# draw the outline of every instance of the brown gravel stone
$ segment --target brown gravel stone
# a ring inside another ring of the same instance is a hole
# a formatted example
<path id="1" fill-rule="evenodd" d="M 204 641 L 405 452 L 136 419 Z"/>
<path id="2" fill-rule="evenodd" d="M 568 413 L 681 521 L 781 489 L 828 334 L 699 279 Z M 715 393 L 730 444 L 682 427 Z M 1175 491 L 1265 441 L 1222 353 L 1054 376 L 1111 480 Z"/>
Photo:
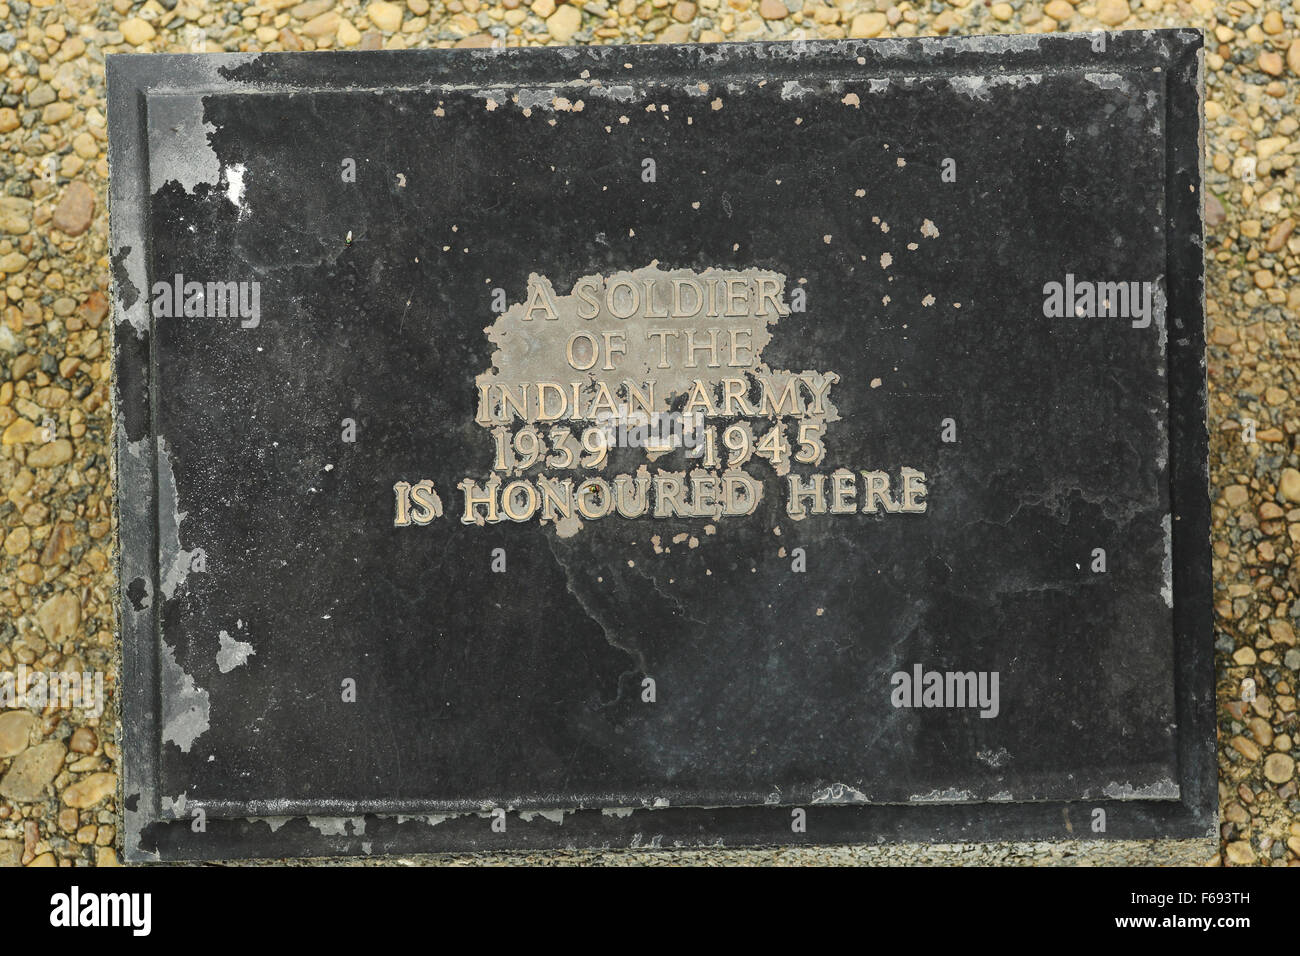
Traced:
<path id="1" fill-rule="evenodd" d="M 22 847 L 21 840 L 0 840 L 0 868 L 21 867 Z"/>
<path id="2" fill-rule="evenodd" d="M 1227 858 L 1233 865 L 1253 865 L 1256 861 L 1256 854 L 1248 841 L 1237 841 L 1228 844 L 1226 851 Z"/>
<path id="3" fill-rule="evenodd" d="M 80 754 L 93 754 L 97 748 L 98 742 L 95 731 L 88 727 L 81 727 L 74 731 L 70 739 L 69 749 Z"/>
<path id="4" fill-rule="evenodd" d="M 1253 762 L 1258 760 L 1261 754 L 1259 747 L 1251 739 L 1240 736 L 1236 736 L 1230 741 L 1230 745 L 1244 757 L 1248 760 Z"/>
<path id="5" fill-rule="evenodd" d="M 1293 627 L 1288 621 L 1275 618 L 1268 621 L 1269 638 L 1275 642 L 1287 645 L 1294 645 L 1296 641 L 1296 635 Z"/>
<path id="6" fill-rule="evenodd" d="M 1290 755 L 1282 753 L 1273 753 L 1264 761 L 1264 772 L 1267 779 L 1276 784 L 1283 784 L 1290 780 L 1295 771 L 1295 761 Z"/>
<path id="7" fill-rule="evenodd" d="M 13 759 L 8 771 L 0 781 L 0 796 L 20 803 L 31 802 L 41 799 L 45 788 L 55 777 L 63 764 L 65 749 L 61 742 L 53 741 L 30 747 Z"/>
<path id="8" fill-rule="evenodd" d="M 1224 818 L 1230 822 L 1240 825 L 1249 823 L 1250 817 L 1245 808 L 1238 803 L 1233 802 L 1224 808 Z"/>
<path id="9" fill-rule="evenodd" d="M 47 541 L 40 558 L 40 565 L 47 567 L 58 565 L 68 565 L 71 561 L 70 549 L 75 541 L 75 532 L 71 524 L 64 522 L 59 522 L 55 526 Z"/>
<path id="10" fill-rule="evenodd" d="M 52 597 L 45 601 L 36 612 L 36 618 L 46 639 L 52 642 L 59 642 L 75 634 L 80 624 L 81 616 L 80 605 L 75 595 L 68 592 L 63 592 Z"/>
<path id="11" fill-rule="evenodd" d="M 1300 504 L 1300 470 L 1288 467 L 1283 470 L 1279 478 L 1279 490 L 1284 498 L 1288 501 Z"/>
<path id="12" fill-rule="evenodd" d="M 1128 0 L 1100 0 L 1097 7 L 1097 18 L 1104 24 L 1108 26 L 1117 26 L 1125 22 L 1132 15 Z"/>
<path id="13" fill-rule="evenodd" d="M 97 328 L 108 313 L 109 303 L 104 293 L 97 289 L 91 292 L 78 309 L 78 315 L 84 323 L 92 328 Z"/>
<path id="14" fill-rule="evenodd" d="M 90 226 L 95 208 L 95 194 L 92 188 L 83 182 L 75 180 L 67 187 L 59 204 L 55 210 L 51 221 L 55 228 L 72 237 L 82 235 Z"/>
<path id="15" fill-rule="evenodd" d="M 19 381 L 36 368 L 39 364 L 39 358 L 35 355 L 29 352 L 15 358 L 11 366 L 11 378 L 15 381 Z"/>
<path id="16" fill-rule="evenodd" d="M 1265 244 L 1265 252 L 1277 252 L 1281 250 L 1294 231 L 1295 221 L 1288 217 L 1278 223 L 1273 227 Z"/>
<path id="17" fill-rule="evenodd" d="M 1256 717 L 1251 719 L 1248 723 L 1252 736 L 1257 744 L 1262 747 L 1266 748 L 1272 744 L 1274 737 L 1272 729 L 1268 722 L 1262 718 Z"/>
<path id="18" fill-rule="evenodd" d="M 65 439 L 57 439 L 34 450 L 28 455 L 27 462 L 29 466 L 40 468 L 48 468 L 63 464 L 71 460 L 73 451 L 72 443 Z"/>
<path id="19" fill-rule="evenodd" d="M 31 730 L 36 724 L 36 718 L 28 711 L 12 711 L 0 712 L 0 758 L 14 757 L 27 749 Z"/>
<path id="20" fill-rule="evenodd" d="M 1265 73 L 1272 76 L 1279 76 L 1283 72 L 1284 64 L 1282 56 L 1270 50 L 1261 52 L 1258 59 L 1258 66 Z"/>
<path id="21" fill-rule="evenodd" d="M 337 13 L 330 11 L 308 21 L 300 28 L 300 32 L 309 37 L 316 38 L 333 35 L 337 30 L 341 20 Z"/>
<path id="22" fill-rule="evenodd" d="M 1050 17 L 1059 22 L 1067 22 L 1074 18 L 1074 7 L 1066 0 L 1048 0 L 1044 8 L 1044 12 Z"/>
<path id="23" fill-rule="evenodd" d="M 25 552 L 30 545 L 30 531 L 25 527 L 20 525 L 8 533 L 4 540 L 4 551 L 11 556 L 17 556 Z"/>
<path id="24" fill-rule="evenodd" d="M 310 20 L 334 8 L 334 0 L 307 0 L 291 7 L 289 12 L 292 17 L 306 21 Z"/>
<path id="25" fill-rule="evenodd" d="M 1207 194 L 1205 200 L 1205 220 L 1207 226 L 1214 227 L 1223 224 L 1226 219 L 1226 212 L 1220 200 L 1212 194 Z"/>
<path id="26" fill-rule="evenodd" d="M 4 196 L 0 198 L 0 232 L 15 235 L 21 235 L 26 233 L 30 230 L 33 213 L 33 205 L 31 201 L 22 197 Z"/>
<path id="27" fill-rule="evenodd" d="M 68 787 L 63 794 L 63 799 L 67 806 L 82 809 L 91 807 L 99 803 L 115 791 L 117 779 L 114 773 L 100 772 L 91 774 Z"/>

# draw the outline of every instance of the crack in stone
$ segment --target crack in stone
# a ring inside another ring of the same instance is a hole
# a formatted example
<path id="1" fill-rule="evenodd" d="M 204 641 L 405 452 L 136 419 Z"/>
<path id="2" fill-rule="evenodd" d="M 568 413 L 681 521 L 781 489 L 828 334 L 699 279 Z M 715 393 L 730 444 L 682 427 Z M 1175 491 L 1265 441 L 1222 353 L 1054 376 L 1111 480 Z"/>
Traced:
<path id="1" fill-rule="evenodd" d="M 622 699 L 623 689 L 622 677 L 648 674 L 648 668 L 642 652 L 637 648 L 619 643 L 612 634 L 612 626 L 602 619 L 598 612 L 590 606 L 574 585 L 572 572 L 568 565 L 556 551 L 555 544 L 550 535 L 542 535 L 556 563 L 564 573 L 567 592 L 572 595 L 587 618 L 599 627 L 606 642 L 612 647 L 628 655 L 636 666 L 637 670 L 627 671 L 620 674 L 618 695 L 612 701 L 602 702 L 602 708 L 614 705 Z"/>

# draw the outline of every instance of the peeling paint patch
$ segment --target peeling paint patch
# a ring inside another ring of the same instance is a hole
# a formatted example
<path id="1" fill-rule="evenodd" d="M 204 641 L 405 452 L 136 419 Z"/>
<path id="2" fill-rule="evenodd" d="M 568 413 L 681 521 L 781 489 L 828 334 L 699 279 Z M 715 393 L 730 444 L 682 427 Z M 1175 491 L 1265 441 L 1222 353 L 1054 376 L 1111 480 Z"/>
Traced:
<path id="1" fill-rule="evenodd" d="M 219 635 L 220 645 L 216 658 L 216 662 L 220 672 L 224 674 L 246 663 L 250 656 L 254 656 L 256 652 L 250 643 L 238 641 L 231 637 L 227 631 L 222 630 Z"/>
<path id="2" fill-rule="evenodd" d="M 247 214 L 247 209 L 244 205 L 245 184 L 244 179 L 246 172 L 246 167 L 242 164 L 234 164 L 225 168 L 226 192 L 227 199 L 239 210 L 239 218 L 244 219 Z"/>
<path id="3" fill-rule="evenodd" d="M 185 516 L 185 512 L 180 511 L 176 485 L 165 438 L 157 436 L 157 450 L 159 497 L 159 561 L 163 576 L 159 586 L 165 600 L 171 600 L 187 576 L 198 551 L 183 551 L 180 544 L 179 527 Z"/>
<path id="4" fill-rule="evenodd" d="M 324 836 L 358 836 L 365 834 L 365 820 L 363 816 L 349 817 L 315 817 L 307 816 L 307 823 Z"/>
<path id="5" fill-rule="evenodd" d="M 1021 87 L 1040 83 L 1042 79 L 1041 75 L 1033 74 L 1017 74 L 1013 75 L 959 75 L 950 77 L 948 81 L 952 89 L 979 101 L 987 101 L 995 88 L 1003 86 Z"/>
<path id="6" fill-rule="evenodd" d="M 990 767 L 997 768 L 1002 766 L 1010 756 L 1009 752 L 1004 748 L 999 748 L 996 750 L 985 750 L 976 752 L 976 758 Z"/>
<path id="7" fill-rule="evenodd" d="M 155 95 L 149 97 L 149 149 L 148 153 L 150 188 L 155 193 L 169 182 L 177 182 L 185 192 L 190 193 L 201 183 L 217 185 L 221 172 L 221 164 L 208 139 L 217 129 L 204 119 L 203 96 L 198 94 Z"/>
<path id="8" fill-rule="evenodd" d="M 1164 555 L 1162 559 L 1162 581 L 1160 592 L 1168 608 L 1173 609 L 1172 570 L 1172 539 L 1171 516 L 1167 514 L 1162 517 L 1162 527 L 1164 534 Z"/>
<path id="9" fill-rule="evenodd" d="M 449 819 L 457 815 L 442 815 L 438 814 L 416 815 L 402 815 L 398 814 L 395 819 L 399 826 L 407 822 L 413 822 L 422 823 L 431 827 L 439 825 Z"/>
<path id="10" fill-rule="evenodd" d="M 520 811 L 519 816 L 522 821 L 526 823 L 532 822 L 533 819 L 539 817 L 560 825 L 563 824 L 566 813 L 573 811 L 559 810 L 546 810 Z"/>
<path id="11" fill-rule="evenodd" d="M 151 822 L 150 815 L 140 810 L 141 796 L 139 792 L 124 794 L 123 811 L 124 824 L 128 835 L 126 839 L 137 859 L 153 861 L 160 861 L 159 851 L 147 849 L 141 839 L 145 827 Z"/>
<path id="12" fill-rule="evenodd" d="M 814 804 L 845 804 L 868 803 L 868 797 L 862 792 L 843 783 L 834 783 L 828 787 L 813 794 L 809 803 Z"/>
<path id="13" fill-rule="evenodd" d="M 129 323 L 140 336 L 149 331 L 150 323 L 146 300 L 141 291 L 148 287 L 143 255 L 139 247 L 121 246 L 112 255 L 111 264 L 117 323 Z"/>
<path id="14" fill-rule="evenodd" d="M 951 788 L 946 790 L 933 790 L 926 794 L 914 794 L 909 797 L 909 802 L 918 803 L 947 803 L 968 802 L 974 799 L 968 791 Z"/>
<path id="15" fill-rule="evenodd" d="M 267 824 L 273 834 L 289 822 L 293 818 L 289 817 L 255 817 L 247 819 L 251 822 L 261 822 Z"/>
<path id="16" fill-rule="evenodd" d="M 1113 90 L 1118 90 L 1129 93 L 1130 87 L 1126 79 L 1122 74 L 1111 72 L 1107 73 L 1084 73 L 1084 80 L 1102 89 Z"/>
<path id="17" fill-rule="evenodd" d="M 1159 799 L 1178 799 L 1182 793 L 1177 782 L 1166 778 L 1144 786 L 1136 787 L 1130 784 L 1110 783 L 1102 790 L 1107 797 L 1118 800 Z"/>
<path id="18" fill-rule="evenodd" d="M 194 741 L 210 727 L 210 701 L 208 692 L 198 687 L 190 676 L 186 674 L 177 662 L 174 648 L 162 641 L 160 647 L 162 718 L 162 738 L 164 742 L 174 743 L 185 753 L 189 753 Z"/>

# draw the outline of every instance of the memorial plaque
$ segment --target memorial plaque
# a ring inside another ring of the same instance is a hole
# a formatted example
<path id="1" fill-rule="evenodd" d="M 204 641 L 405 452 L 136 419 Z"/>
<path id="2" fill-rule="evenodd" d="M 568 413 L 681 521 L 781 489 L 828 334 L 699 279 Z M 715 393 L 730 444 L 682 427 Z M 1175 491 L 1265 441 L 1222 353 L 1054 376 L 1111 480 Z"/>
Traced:
<path id="1" fill-rule="evenodd" d="M 1215 827 L 1201 213 L 1199 32 L 1152 31 L 1065 36 L 406 52 L 110 57 L 109 79 L 127 855 L 136 860 L 589 846 L 713 846 L 854 841 L 1202 837 Z"/>

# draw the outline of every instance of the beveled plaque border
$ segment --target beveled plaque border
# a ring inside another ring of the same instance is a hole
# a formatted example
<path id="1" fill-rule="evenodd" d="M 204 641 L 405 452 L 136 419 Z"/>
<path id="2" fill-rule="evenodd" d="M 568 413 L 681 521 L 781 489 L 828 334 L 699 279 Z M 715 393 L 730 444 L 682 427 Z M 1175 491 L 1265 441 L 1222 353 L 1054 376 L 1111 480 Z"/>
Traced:
<path id="1" fill-rule="evenodd" d="M 817 41 L 779 43 L 244 54 L 111 55 L 107 59 L 114 344 L 114 457 L 118 531 L 118 617 L 122 648 L 119 682 L 125 858 L 134 861 L 571 848 L 687 847 L 1093 839 L 1211 838 L 1218 823 L 1214 692 L 1202 213 L 1202 34 L 1194 29 L 1106 33 L 1104 55 L 1094 49 L 1095 34 Z M 156 370 L 147 297 L 149 173 L 146 109 L 149 95 L 457 87 L 565 86 L 599 79 L 610 84 L 682 79 L 779 81 L 854 78 L 873 75 L 931 76 L 1017 72 L 1061 73 L 1102 70 L 1158 70 L 1165 74 L 1165 165 L 1168 423 L 1179 799 L 807 806 L 807 832 L 791 833 L 789 806 L 566 811 L 561 823 L 537 814 L 510 812 L 505 833 L 493 832 L 484 813 L 440 816 L 432 809 L 322 806 L 322 815 L 207 820 L 202 833 L 158 786 L 161 705 L 159 505 Z M 1107 809 L 1106 833 L 1091 832 L 1091 812 L 1098 806 Z"/>

